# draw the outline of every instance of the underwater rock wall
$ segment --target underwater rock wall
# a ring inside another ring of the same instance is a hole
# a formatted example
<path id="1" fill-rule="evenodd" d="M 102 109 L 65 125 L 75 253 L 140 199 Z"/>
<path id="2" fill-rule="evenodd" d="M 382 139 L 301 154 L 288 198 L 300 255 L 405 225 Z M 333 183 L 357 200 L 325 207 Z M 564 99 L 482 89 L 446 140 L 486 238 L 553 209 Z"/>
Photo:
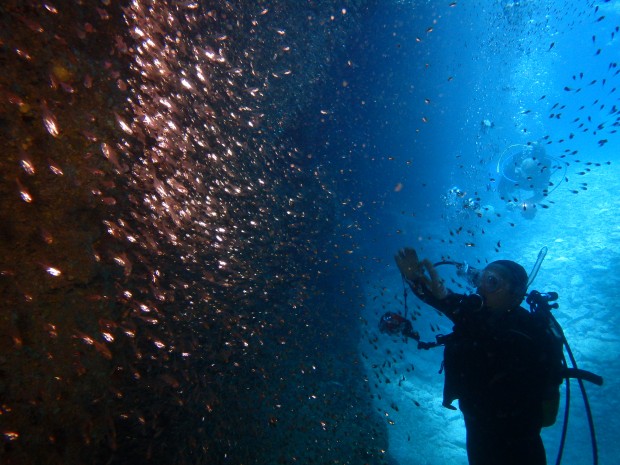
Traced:
<path id="1" fill-rule="evenodd" d="M 284 134 L 288 125 L 302 117 L 339 48 L 363 12 L 364 2 L 310 2 L 302 8 L 294 2 L 117 2 L 77 0 L 69 3 L 8 1 L 1 6 L 0 61 L 0 131 L 5 155 L 0 159 L 0 283 L 4 305 L 0 321 L 1 462 L 9 464 L 84 463 L 382 463 L 386 435 L 370 409 L 357 358 L 354 277 L 328 287 L 333 275 L 342 273 L 326 245 L 336 228 L 335 195 L 326 176 L 299 163 L 305 157 Z M 332 291 L 336 297 L 326 304 L 325 294 Z"/>

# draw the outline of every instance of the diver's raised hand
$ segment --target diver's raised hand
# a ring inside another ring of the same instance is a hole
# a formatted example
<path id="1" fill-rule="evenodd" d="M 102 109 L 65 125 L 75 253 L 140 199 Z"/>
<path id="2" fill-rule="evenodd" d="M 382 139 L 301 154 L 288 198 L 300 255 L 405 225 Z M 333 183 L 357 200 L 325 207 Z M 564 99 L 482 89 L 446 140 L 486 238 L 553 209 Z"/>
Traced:
<path id="1" fill-rule="evenodd" d="M 406 246 L 404 249 L 400 249 L 394 257 L 394 259 L 404 279 L 410 282 L 417 283 L 424 278 L 424 269 L 422 266 L 422 262 L 418 259 L 418 255 L 416 251 Z"/>
<path id="2" fill-rule="evenodd" d="M 433 296 L 439 299 L 443 299 L 447 294 L 443 281 L 439 276 L 433 264 L 427 259 L 420 261 L 415 250 L 410 248 L 400 249 L 395 258 L 396 263 L 401 273 L 405 279 L 411 286 L 420 290 L 425 289 L 431 292 Z"/>
<path id="3" fill-rule="evenodd" d="M 397 255 L 394 256 L 397 265 L 403 277 L 410 282 L 418 282 L 424 275 L 424 271 L 418 258 L 418 256 L 415 250 L 411 248 L 405 248 L 398 251 Z"/>

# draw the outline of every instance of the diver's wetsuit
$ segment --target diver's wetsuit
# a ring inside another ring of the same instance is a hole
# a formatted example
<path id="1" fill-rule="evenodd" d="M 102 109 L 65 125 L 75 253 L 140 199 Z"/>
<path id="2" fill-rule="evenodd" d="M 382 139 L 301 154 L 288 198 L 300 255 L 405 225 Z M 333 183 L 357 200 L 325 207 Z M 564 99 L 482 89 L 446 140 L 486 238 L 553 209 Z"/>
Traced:
<path id="1" fill-rule="evenodd" d="M 409 283 L 413 291 L 419 298 L 444 314 L 454 323 L 454 333 L 447 338 L 444 356 L 445 369 L 444 406 L 451 408 L 451 401 L 458 399 L 460 409 L 463 413 L 467 432 L 467 451 L 470 465 L 546 465 L 545 451 L 540 435 L 543 420 L 542 401 L 546 394 L 550 355 L 544 346 L 543 330 L 528 311 L 522 308 L 507 312 L 492 311 L 485 307 L 481 297 L 477 295 L 448 294 L 444 299 L 437 299 L 425 287 Z"/>

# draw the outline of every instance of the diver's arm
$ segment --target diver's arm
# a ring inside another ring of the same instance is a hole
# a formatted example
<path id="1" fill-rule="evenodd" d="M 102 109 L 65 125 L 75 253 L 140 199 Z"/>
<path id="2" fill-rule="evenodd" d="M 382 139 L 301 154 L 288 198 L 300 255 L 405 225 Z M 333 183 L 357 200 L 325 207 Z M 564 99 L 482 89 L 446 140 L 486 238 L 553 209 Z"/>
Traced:
<path id="1" fill-rule="evenodd" d="M 421 301 L 437 310 L 454 322 L 457 310 L 466 295 L 454 293 L 448 289 L 445 296 L 441 298 L 435 295 L 422 283 L 416 283 L 409 281 L 407 281 L 412 291 Z"/>
<path id="2" fill-rule="evenodd" d="M 438 310 L 449 318 L 454 321 L 454 316 L 459 303 L 463 300 L 464 296 L 447 291 L 441 278 L 432 263 L 428 259 L 420 260 L 419 259 L 415 250 L 410 248 L 406 248 L 399 251 L 395 258 L 396 263 L 404 279 L 409 285 L 414 293 L 419 299 Z"/>

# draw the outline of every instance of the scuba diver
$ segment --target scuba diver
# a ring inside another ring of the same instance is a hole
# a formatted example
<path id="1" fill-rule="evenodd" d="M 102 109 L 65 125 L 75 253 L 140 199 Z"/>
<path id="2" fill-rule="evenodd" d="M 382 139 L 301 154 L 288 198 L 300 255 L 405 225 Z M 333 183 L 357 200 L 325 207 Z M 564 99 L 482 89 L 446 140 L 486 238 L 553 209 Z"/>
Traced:
<path id="1" fill-rule="evenodd" d="M 433 264 L 427 259 L 419 260 L 415 250 L 406 247 L 394 257 L 404 280 L 417 297 L 449 318 L 454 325 L 452 334 L 437 337 L 437 343 L 423 343 L 405 317 L 389 312 L 382 317 L 379 326 L 380 332 L 414 338 L 422 349 L 444 345 L 444 359 L 445 379 L 442 406 L 455 410 L 452 402 L 457 400 L 465 421 L 467 454 L 470 465 L 546 465 L 546 454 L 540 434 L 542 427 L 554 425 L 559 407 L 559 386 L 565 378 L 574 377 L 602 384 L 602 378 L 577 368 L 559 325 L 549 311 L 558 305 L 548 303 L 558 298 L 556 293 L 544 294 L 533 291 L 526 297 L 532 311 L 525 310 L 521 304 L 544 256 L 543 249 L 529 279 L 526 270 L 514 261 L 504 260 L 494 261 L 481 271 L 455 262 L 436 263 L 457 265 L 457 273 L 476 287 L 476 294 L 458 294 L 446 289 Z M 574 368 L 568 370 L 563 354 L 564 344 L 569 351 Z M 590 422 L 594 449 L 596 451 L 593 426 Z"/>
<path id="2" fill-rule="evenodd" d="M 482 216 L 480 203 L 478 198 L 467 197 L 467 192 L 456 186 L 452 186 L 442 198 L 450 214 L 454 216 L 467 218 L 473 215 L 480 217 Z"/>
<path id="3" fill-rule="evenodd" d="M 502 155 L 497 164 L 498 186 L 497 188 L 502 199 L 506 201 L 509 205 L 518 207 L 523 217 L 531 220 L 536 214 L 536 204 L 544 199 L 550 192 L 552 175 L 566 168 L 556 159 L 547 155 L 545 149 L 540 143 L 535 142 L 528 145 L 515 145 L 508 148 Z M 530 193 L 521 198 L 520 191 L 526 191 Z"/>

